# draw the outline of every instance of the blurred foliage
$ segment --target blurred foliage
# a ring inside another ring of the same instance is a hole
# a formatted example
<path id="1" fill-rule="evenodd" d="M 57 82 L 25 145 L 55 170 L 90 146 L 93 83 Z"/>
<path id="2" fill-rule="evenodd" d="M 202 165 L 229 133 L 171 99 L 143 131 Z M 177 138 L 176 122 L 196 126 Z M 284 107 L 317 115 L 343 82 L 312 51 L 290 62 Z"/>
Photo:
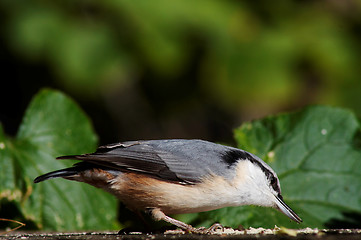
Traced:
<path id="1" fill-rule="evenodd" d="M 0 64 L 3 75 L 2 80 L 5 84 L 0 89 L 0 102 L 4 103 L 0 112 L 0 120 L 7 134 L 16 135 L 26 107 L 33 95 L 45 86 L 62 90 L 73 97 L 85 110 L 93 121 L 102 143 L 123 140 L 159 138 L 201 138 L 213 141 L 229 143 L 233 141 L 231 129 L 239 125 L 243 121 L 263 117 L 272 113 L 298 108 L 315 103 L 324 103 L 353 109 L 357 115 L 361 115 L 361 69 L 359 65 L 361 58 L 361 2 L 357 0 L 285 1 L 272 2 L 266 1 L 199 0 L 195 2 L 156 0 L 151 1 L 107 0 L 103 1 L 41 0 L 1 0 L 0 5 Z"/>
<path id="2" fill-rule="evenodd" d="M 361 48 L 361 2 L 356 0 L 338 1 L 329 0 L 319 1 L 280 1 L 276 4 L 265 1 L 220 1 L 204 0 L 195 2 L 154 0 L 146 1 L 41 1 L 3 0 L 0 5 L 3 16 L 3 31 L 5 43 L 10 47 L 12 52 L 30 61 L 45 61 L 51 72 L 63 87 L 78 95 L 90 96 L 131 85 L 139 79 L 149 82 L 155 95 L 160 91 L 168 91 L 167 86 L 174 86 L 173 91 L 183 91 L 177 86 L 190 83 L 184 78 L 190 78 L 203 98 L 229 111 L 246 111 L 245 119 L 261 116 L 282 109 L 288 109 L 316 102 L 341 105 L 355 109 L 360 115 L 361 107 L 359 99 L 361 92 L 360 76 Z M 171 94 L 159 93 L 162 102 L 167 101 Z M 187 87 L 181 94 L 193 96 Z M 178 85 L 171 81 L 179 81 Z"/>
<path id="3" fill-rule="evenodd" d="M 53 90 L 45 89 L 34 97 L 25 114 L 16 138 L 7 137 L 4 133 L 0 124 L 0 216 L 5 216 L 9 219 L 16 219 L 26 223 L 28 228 L 54 230 L 109 229 L 116 226 L 115 220 L 116 214 L 116 199 L 100 190 L 85 184 L 77 184 L 73 182 L 53 180 L 45 184 L 34 184 L 33 179 L 37 176 L 53 170 L 69 167 L 69 163 L 65 161 L 55 161 L 55 157 L 62 155 L 73 154 L 94 151 L 97 141 L 97 137 L 94 132 L 90 121 L 78 106 L 70 99 L 61 93 Z M 2 227 L 12 222 L 2 222 Z"/>

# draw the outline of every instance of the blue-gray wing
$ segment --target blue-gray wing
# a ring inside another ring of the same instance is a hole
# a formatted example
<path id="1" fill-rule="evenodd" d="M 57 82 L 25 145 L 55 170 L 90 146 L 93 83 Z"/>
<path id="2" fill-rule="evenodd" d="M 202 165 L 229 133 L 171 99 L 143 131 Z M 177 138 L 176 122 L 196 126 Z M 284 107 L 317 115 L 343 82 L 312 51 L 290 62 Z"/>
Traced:
<path id="1" fill-rule="evenodd" d="M 71 156 L 58 157 L 61 159 L 76 159 L 117 170 L 130 171 L 139 172 L 152 175 L 165 180 L 191 184 L 200 182 L 203 178 L 212 174 L 216 174 L 229 178 L 233 177 L 235 171 L 231 171 L 233 166 L 238 160 L 252 157 L 254 156 L 242 150 L 213 143 L 201 140 L 188 140 L 174 139 L 172 140 L 160 140 L 138 141 L 126 142 L 107 145 L 99 147 L 95 153 Z"/>

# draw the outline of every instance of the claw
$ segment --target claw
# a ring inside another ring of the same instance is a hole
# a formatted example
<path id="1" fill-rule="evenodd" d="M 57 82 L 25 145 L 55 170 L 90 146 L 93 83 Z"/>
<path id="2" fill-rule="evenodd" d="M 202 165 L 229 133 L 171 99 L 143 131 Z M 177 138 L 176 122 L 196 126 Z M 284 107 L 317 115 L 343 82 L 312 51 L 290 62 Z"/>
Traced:
<path id="1" fill-rule="evenodd" d="M 220 229 L 222 232 L 224 229 L 224 228 L 221 224 L 217 223 L 214 224 L 210 227 L 208 228 L 202 227 L 195 229 L 194 227 L 193 230 L 190 232 L 201 234 L 210 234 L 215 233 L 217 229 Z"/>
<path id="2" fill-rule="evenodd" d="M 219 229 L 223 232 L 224 231 L 224 227 L 220 224 L 218 223 L 213 224 L 210 228 L 209 226 L 208 231 L 210 233 L 212 233 L 216 232 L 217 229 Z"/>

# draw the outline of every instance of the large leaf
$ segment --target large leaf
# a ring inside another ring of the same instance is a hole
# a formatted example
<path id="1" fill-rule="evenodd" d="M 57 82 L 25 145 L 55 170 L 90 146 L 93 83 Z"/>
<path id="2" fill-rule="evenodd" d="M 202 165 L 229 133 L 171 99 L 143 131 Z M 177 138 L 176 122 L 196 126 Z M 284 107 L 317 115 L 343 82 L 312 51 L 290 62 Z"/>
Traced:
<path id="1" fill-rule="evenodd" d="M 241 224 L 246 227 L 253 226 L 271 227 L 278 225 L 289 227 L 322 227 L 334 221 L 345 222 L 353 221 L 346 216 L 361 215 L 361 151 L 359 143 L 361 139 L 360 124 L 356 117 L 349 111 L 331 107 L 315 106 L 296 113 L 284 114 L 246 123 L 235 131 L 235 137 L 239 147 L 254 153 L 265 160 L 278 174 L 281 184 L 282 192 L 285 200 L 305 222 L 299 225 L 292 222 L 276 210 L 265 208 L 249 206 L 222 209 L 193 216 L 193 223 L 201 225 L 208 225 L 217 221 L 229 226 L 236 227 Z M 190 216 L 185 216 L 182 220 L 190 219 Z"/>
<path id="2" fill-rule="evenodd" d="M 12 156 L 9 147 L 10 144 L 3 131 L 1 123 L 0 126 L 0 200 L 8 200 L 6 201 L 20 200 L 21 195 L 21 191 L 18 189 L 16 189 L 16 179 L 13 161 L 12 160 Z M 1 210 L 1 203 L 0 208 Z"/>
<path id="3" fill-rule="evenodd" d="M 43 90 L 33 99 L 25 114 L 16 138 L 10 140 L 0 133 L 0 154 L 1 158 L 0 165 L 2 173 L 0 187 L 1 197 L 14 202 L 27 220 L 33 221 L 39 228 L 56 230 L 95 229 L 109 229 L 114 227 L 116 212 L 116 200 L 108 194 L 85 184 L 59 179 L 51 180 L 34 185 L 32 181 L 38 175 L 69 166 L 71 162 L 56 161 L 54 157 L 69 154 L 77 154 L 94 151 L 97 143 L 97 139 L 89 120 L 76 104 L 70 99 L 59 92 L 51 90 Z"/>

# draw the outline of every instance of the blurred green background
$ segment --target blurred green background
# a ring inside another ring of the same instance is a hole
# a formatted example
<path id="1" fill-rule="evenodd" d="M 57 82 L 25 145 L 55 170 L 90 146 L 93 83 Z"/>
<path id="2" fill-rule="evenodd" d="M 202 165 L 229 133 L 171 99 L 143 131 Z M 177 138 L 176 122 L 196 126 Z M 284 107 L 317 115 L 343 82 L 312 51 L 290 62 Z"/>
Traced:
<path id="1" fill-rule="evenodd" d="M 90 116 L 100 137 L 100 144 L 123 140 L 163 138 L 201 138 L 213 141 L 233 143 L 232 130 L 246 120 L 255 119 L 274 113 L 296 109 L 309 104 L 320 103 L 350 108 L 361 116 L 361 1 L 352 0 L 296 1 L 204 1 L 115 1 L 69 0 L 37 1 L 1 0 L 0 5 L 0 54 L 2 76 L 0 120 L 8 134 L 15 134 L 24 111 L 32 96 L 43 86 L 59 89 L 73 97 Z"/>
<path id="2" fill-rule="evenodd" d="M 15 135 L 27 105 L 34 94 L 44 87 L 56 88 L 71 96 L 91 118 L 100 140 L 100 144 L 137 139 L 180 138 L 198 138 L 235 145 L 232 130 L 245 121 L 259 118 L 280 112 L 294 110 L 310 104 L 325 104 L 349 108 L 361 116 L 361 1 L 356 0 L 288 1 L 214 1 L 210 0 L 186 1 L 124 1 L 66 0 L 40 1 L 0 0 L 0 65 L 2 70 L 0 93 L 1 106 L 0 121 L 8 135 Z"/>

